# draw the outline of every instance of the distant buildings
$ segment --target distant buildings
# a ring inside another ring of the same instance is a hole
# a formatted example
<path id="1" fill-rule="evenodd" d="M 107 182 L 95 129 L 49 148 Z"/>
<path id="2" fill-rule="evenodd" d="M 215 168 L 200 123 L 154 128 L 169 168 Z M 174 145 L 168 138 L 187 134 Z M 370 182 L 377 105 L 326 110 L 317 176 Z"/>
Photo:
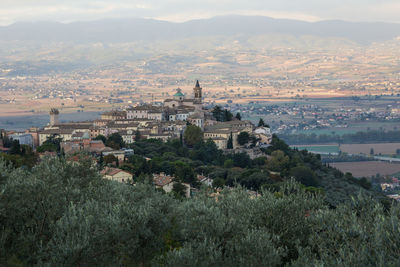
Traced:
<path id="1" fill-rule="evenodd" d="M 174 184 L 176 183 L 175 178 L 175 177 L 168 175 L 165 174 L 165 173 L 162 173 L 158 174 L 153 174 L 153 182 L 157 189 L 158 188 L 162 189 L 167 193 L 169 193 L 173 191 Z M 191 187 L 189 184 L 183 183 L 182 184 L 185 188 L 185 196 L 186 198 L 190 198 L 191 191 Z"/>
<path id="2" fill-rule="evenodd" d="M 194 107 L 196 111 L 202 111 L 203 106 L 202 93 L 202 89 L 199 84 L 199 83 L 198 79 L 195 86 L 193 89 L 193 98 L 186 98 L 184 94 L 182 92 L 180 88 L 178 88 L 172 99 L 167 99 L 163 102 L 165 107 L 176 108 L 184 106 L 189 106 Z"/>
<path id="3" fill-rule="evenodd" d="M 32 135 L 28 133 L 17 133 L 9 135 L 8 136 L 10 139 L 19 141 L 19 144 L 22 145 L 27 145 L 32 147 L 33 149 L 34 145 L 34 140 Z"/>
<path id="4" fill-rule="evenodd" d="M 259 144 L 269 144 L 271 137 L 270 129 L 265 127 L 257 128 L 249 121 L 236 120 L 224 122 L 217 122 L 210 111 L 203 107 L 203 92 L 198 80 L 196 81 L 192 97 L 188 97 L 178 88 L 172 98 L 165 99 L 164 103 L 159 105 L 147 104 L 131 107 L 124 110 L 114 110 L 102 113 L 100 119 L 93 121 L 59 123 L 59 110 L 52 108 L 50 112 L 50 123 L 42 129 L 31 129 L 23 133 L 13 133 L 10 137 L 19 140 L 21 144 L 26 144 L 33 147 L 42 145 L 50 136 L 62 139 L 61 147 L 65 153 L 71 153 L 83 150 L 95 153 L 110 153 L 109 149 L 100 141 L 93 140 L 97 135 L 109 136 L 115 133 L 119 133 L 126 144 L 132 144 L 138 139 L 157 139 L 165 141 L 183 136 L 184 130 L 188 124 L 196 125 L 203 130 L 205 140 L 212 139 L 220 149 L 227 149 L 229 139 L 232 137 L 233 149 L 240 148 L 237 138 L 241 132 L 246 132 L 257 138 Z"/>
<path id="5" fill-rule="evenodd" d="M 131 181 L 133 177 L 132 174 L 126 171 L 116 168 L 107 167 L 101 171 L 101 176 L 102 174 L 104 178 L 107 179 L 124 183 Z"/>
<path id="6" fill-rule="evenodd" d="M 53 107 L 50 111 L 50 126 L 57 125 L 59 124 L 59 110 L 54 108 Z"/>
<path id="7" fill-rule="evenodd" d="M 240 146 L 237 140 L 238 136 L 241 132 L 246 132 L 250 134 L 253 132 L 254 125 L 249 121 L 241 121 L 237 120 L 235 121 L 222 122 L 211 125 L 205 128 L 204 135 L 204 139 L 206 140 L 210 139 L 213 140 L 219 149 L 226 149 L 228 142 L 229 138 L 232 138 L 233 146 L 233 150 Z"/>

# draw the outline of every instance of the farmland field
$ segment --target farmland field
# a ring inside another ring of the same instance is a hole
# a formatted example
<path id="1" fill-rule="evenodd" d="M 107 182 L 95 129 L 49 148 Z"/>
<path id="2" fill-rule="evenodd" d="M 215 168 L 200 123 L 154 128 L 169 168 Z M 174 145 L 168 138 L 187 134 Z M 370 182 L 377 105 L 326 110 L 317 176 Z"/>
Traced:
<path id="1" fill-rule="evenodd" d="M 350 134 L 354 134 L 361 131 L 362 132 L 372 130 L 382 130 L 391 131 L 396 129 L 400 126 L 398 122 L 351 122 L 347 128 L 339 127 L 335 127 L 320 129 L 316 129 L 299 131 L 296 133 L 309 134 L 315 134 L 320 135 L 324 134 L 329 135 L 335 134 L 339 135 Z"/>
<path id="2" fill-rule="evenodd" d="M 320 153 L 338 153 L 339 151 L 339 146 L 334 144 L 330 144 L 328 145 L 302 145 L 296 146 L 298 145 L 291 146 L 292 148 L 296 148 L 299 150 L 306 150 L 311 152 Z"/>
<path id="3" fill-rule="evenodd" d="M 373 148 L 375 154 L 392 155 L 396 154 L 396 150 L 400 148 L 400 143 L 377 143 L 375 144 L 344 144 L 340 145 L 340 150 L 347 153 L 352 154 L 370 154 L 371 148 Z"/>
<path id="4" fill-rule="evenodd" d="M 379 161 L 366 161 L 362 162 L 342 162 L 328 164 L 332 167 L 336 168 L 345 173 L 348 172 L 352 173 L 356 177 L 368 177 L 373 176 L 379 173 L 381 175 L 391 175 L 400 172 L 400 164 L 396 163 L 391 163 Z"/>
<path id="5" fill-rule="evenodd" d="M 49 114 L 34 114 L 32 115 L 16 116 L 10 117 L 6 117 L 0 116 L 0 129 L 13 130 L 22 131 L 30 127 L 42 127 L 46 125 L 49 121 Z M 99 118 L 101 112 L 76 112 L 72 113 L 60 113 L 60 122 L 82 121 L 87 120 L 93 120 Z"/>

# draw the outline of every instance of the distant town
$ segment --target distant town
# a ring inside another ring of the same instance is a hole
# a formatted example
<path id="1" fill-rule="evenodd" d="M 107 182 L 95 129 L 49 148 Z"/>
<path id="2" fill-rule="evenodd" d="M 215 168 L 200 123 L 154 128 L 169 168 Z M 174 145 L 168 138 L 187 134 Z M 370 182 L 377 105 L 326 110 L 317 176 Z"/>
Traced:
<path id="1" fill-rule="evenodd" d="M 59 119 L 60 111 L 56 108 L 52 108 L 49 112 L 49 124 L 42 128 L 34 127 L 21 132 L 1 130 L 0 151 L 7 152 L 13 148 L 6 147 L 4 140 L 17 141 L 19 145 L 26 145 L 39 152 L 39 156 L 55 155 L 57 151 L 52 148 L 50 140 L 59 140 L 60 152 L 71 155 L 84 151 L 90 153 L 97 159 L 111 155 L 116 158 L 116 166 L 123 162 L 127 156 L 134 154 L 133 150 L 126 147 L 122 147 L 115 143 L 107 143 L 104 139 L 113 136 L 117 136 L 122 139 L 122 143 L 128 146 L 136 141 L 146 139 L 158 139 L 164 142 L 174 139 L 182 139 L 186 128 L 192 125 L 201 130 L 205 140 L 211 140 L 220 149 L 233 153 L 244 152 L 254 159 L 262 154 L 260 148 L 269 146 L 272 136 L 269 126 L 261 120 L 257 127 L 250 121 L 241 119 L 240 113 L 233 114 L 228 110 L 217 106 L 212 109 L 208 109 L 203 106 L 203 90 L 198 80 L 193 89 L 193 94 L 189 97 L 182 93 L 181 88 L 171 93 L 172 97 L 166 98 L 162 104 L 155 105 L 151 103 L 146 103 L 121 110 L 113 110 L 102 113 L 100 118 L 92 121 L 72 122 L 61 123 Z M 115 168 L 111 169 L 107 168 L 103 173 L 106 178 L 128 181 L 133 176 Z M 158 180 L 162 179 L 158 173 Z"/>

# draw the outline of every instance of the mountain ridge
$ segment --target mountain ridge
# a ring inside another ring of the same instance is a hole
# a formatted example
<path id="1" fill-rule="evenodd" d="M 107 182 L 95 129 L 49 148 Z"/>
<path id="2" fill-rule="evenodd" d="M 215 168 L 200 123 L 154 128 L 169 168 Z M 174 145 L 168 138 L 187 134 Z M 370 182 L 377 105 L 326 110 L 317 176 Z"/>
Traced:
<path id="1" fill-rule="evenodd" d="M 0 27 L 0 39 L 4 41 L 37 41 L 42 42 L 65 41 L 72 41 L 84 43 L 96 42 L 113 43 L 140 41 L 152 41 L 190 38 L 200 36 L 251 36 L 277 34 L 284 34 L 294 36 L 315 36 L 325 38 L 344 38 L 362 44 L 367 44 L 378 41 L 392 40 L 400 35 L 400 24 L 380 22 L 350 22 L 338 20 L 331 20 L 311 22 L 287 19 L 277 19 L 261 16 L 245 16 L 232 15 L 214 17 L 207 19 L 197 19 L 179 23 L 153 19 L 136 18 L 114 19 L 107 19 L 91 21 L 66 23 L 54 22 L 20 22 Z"/>

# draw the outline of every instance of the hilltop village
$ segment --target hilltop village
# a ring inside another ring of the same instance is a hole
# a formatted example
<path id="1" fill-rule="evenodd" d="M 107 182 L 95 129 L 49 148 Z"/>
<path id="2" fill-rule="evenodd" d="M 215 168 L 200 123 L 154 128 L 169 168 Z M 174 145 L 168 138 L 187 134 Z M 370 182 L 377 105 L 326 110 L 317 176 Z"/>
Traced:
<path id="1" fill-rule="evenodd" d="M 2 131 L 2 136 L 0 148 L 4 153 L 9 150 L 2 140 L 17 140 L 20 145 L 27 145 L 41 154 L 56 153 L 50 149 L 42 148 L 52 142 L 48 140 L 59 140 L 60 151 L 68 155 L 72 155 L 78 152 L 85 151 L 97 156 L 97 158 L 111 155 L 117 158 L 118 162 L 122 162 L 135 152 L 128 146 L 139 140 L 148 139 L 158 139 L 164 142 L 174 139 L 184 140 L 185 130 L 190 126 L 201 130 L 202 138 L 206 141 L 211 140 L 225 153 L 247 153 L 250 158 L 256 158 L 262 154 L 260 147 L 266 147 L 271 141 L 272 136 L 269 127 L 261 123 L 256 127 L 252 122 L 240 119 L 240 114 L 234 115 L 218 106 L 207 110 L 203 105 L 203 91 L 198 80 L 193 89 L 193 95 L 188 97 L 178 88 L 171 98 L 165 99 L 162 105 L 156 105 L 149 103 L 127 108 L 123 110 L 114 110 L 102 113 L 101 118 L 93 121 L 60 123 L 59 118 L 60 113 L 58 109 L 54 108 L 50 110 L 50 123 L 42 129 L 32 127 L 24 132 L 10 132 Z M 104 176 L 111 179 L 120 172 L 114 168 L 103 171 Z M 104 140 L 112 138 L 120 138 L 123 146 L 114 145 Z"/>

